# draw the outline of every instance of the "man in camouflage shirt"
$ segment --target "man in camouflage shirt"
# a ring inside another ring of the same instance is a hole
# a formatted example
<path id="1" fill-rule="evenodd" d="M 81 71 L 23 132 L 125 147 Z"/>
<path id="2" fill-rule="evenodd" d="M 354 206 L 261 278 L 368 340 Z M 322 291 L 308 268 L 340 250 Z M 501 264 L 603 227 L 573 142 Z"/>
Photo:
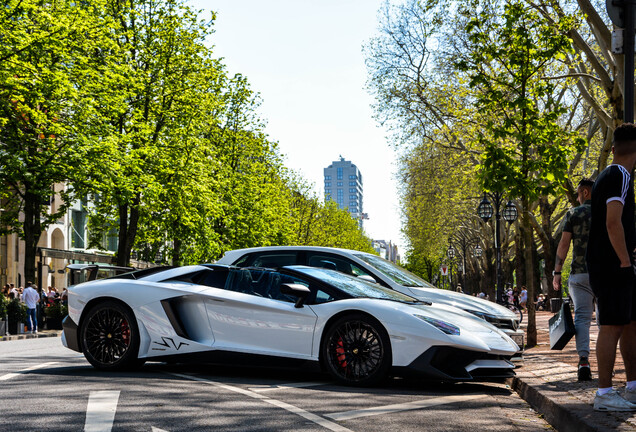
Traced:
<path id="1" fill-rule="evenodd" d="M 568 281 L 569 292 L 574 304 L 574 317 L 576 345 L 579 356 L 578 381 L 586 381 L 591 379 L 591 372 L 588 359 L 590 351 L 589 332 L 594 306 L 594 296 L 590 284 L 586 261 L 586 252 L 589 236 L 591 216 L 591 194 L 594 181 L 587 179 L 582 179 L 579 183 L 577 190 L 577 199 L 580 205 L 569 210 L 562 223 L 562 235 L 557 249 L 555 266 L 553 274 L 553 288 L 558 291 L 561 287 L 561 271 L 571 243 L 573 244 L 571 269 Z"/>

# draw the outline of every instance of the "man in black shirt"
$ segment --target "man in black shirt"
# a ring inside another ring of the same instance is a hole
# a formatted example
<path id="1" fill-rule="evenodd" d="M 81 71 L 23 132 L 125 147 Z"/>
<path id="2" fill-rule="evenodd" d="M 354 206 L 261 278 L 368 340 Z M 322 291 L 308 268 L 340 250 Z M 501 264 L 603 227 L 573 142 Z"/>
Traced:
<path id="1" fill-rule="evenodd" d="M 636 384 L 636 296 L 634 292 L 636 279 L 632 265 L 632 252 L 636 246 L 636 228 L 634 224 L 634 212 L 635 208 L 633 179 L 631 173 L 636 163 L 636 126 L 632 124 L 624 124 L 615 129 L 613 150 L 614 157 L 613 164 L 607 167 L 598 177 L 593 187 L 591 210 L 592 217 L 586 258 L 591 286 L 598 301 L 598 314 L 597 318 L 600 328 L 596 349 L 599 379 L 599 388 L 594 399 L 594 409 L 602 411 L 636 411 Z M 614 366 L 618 340 L 625 365 L 628 383 L 625 392 L 622 396 L 612 388 L 612 373 Z"/>

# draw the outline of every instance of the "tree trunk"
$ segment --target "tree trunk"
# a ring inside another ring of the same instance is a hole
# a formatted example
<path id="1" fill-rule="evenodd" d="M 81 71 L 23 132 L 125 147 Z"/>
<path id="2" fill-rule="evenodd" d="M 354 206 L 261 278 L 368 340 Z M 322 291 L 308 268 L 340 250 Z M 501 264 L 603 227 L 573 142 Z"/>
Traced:
<path id="1" fill-rule="evenodd" d="M 117 266 L 128 266 L 129 259 L 126 255 L 126 243 L 128 228 L 128 204 L 120 204 L 118 208 L 119 218 L 118 248 L 117 253 Z"/>
<path id="2" fill-rule="evenodd" d="M 517 223 L 517 228 L 515 236 L 515 258 L 516 286 L 519 290 L 522 285 L 526 285 L 526 279 L 525 262 L 523 245 L 525 236 L 524 235 L 524 230 L 520 223 Z"/>
<path id="3" fill-rule="evenodd" d="M 490 248 L 486 250 L 485 249 L 484 254 L 485 258 L 483 262 L 485 266 L 482 274 L 482 278 L 479 291 L 484 293 L 488 295 L 491 299 L 496 300 L 496 267 L 494 264 L 496 258 L 494 248 Z"/>
<path id="4" fill-rule="evenodd" d="M 548 287 L 547 292 L 547 298 L 554 298 L 559 296 L 560 292 L 551 288 L 553 279 L 552 272 L 555 266 L 556 252 L 558 244 L 557 239 L 553 237 L 552 216 L 552 210 L 547 197 L 541 197 L 539 203 L 541 215 L 542 233 L 539 237 L 543 246 L 544 270 L 544 275 L 546 278 Z"/>
<path id="5" fill-rule="evenodd" d="M 173 240 L 173 248 L 172 261 L 172 265 L 176 266 L 180 266 L 181 264 L 181 254 L 182 242 L 180 238 L 176 236 Z M 178 225 L 178 224 L 177 220 L 173 224 L 175 228 L 175 232 L 179 232 L 176 229 Z"/>
<path id="6" fill-rule="evenodd" d="M 32 282 L 36 281 L 36 267 L 35 263 L 36 259 L 37 246 L 41 233 L 41 221 L 40 217 L 41 209 L 40 200 L 38 196 L 29 191 L 30 185 L 26 183 L 25 188 L 24 223 L 23 227 L 25 246 L 25 263 L 24 268 L 25 282 Z M 37 281 L 39 287 L 42 281 Z"/>
<path id="7" fill-rule="evenodd" d="M 524 246 L 525 268 L 527 294 L 528 300 L 526 304 L 527 310 L 527 339 L 526 343 L 528 348 L 536 346 L 537 342 L 537 335 L 535 311 L 535 306 L 533 300 L 536 292 L 536 280 L 534 276 L 533 232 L 530 219 L 529 209 L 529 205 L 527 197 L 522 197 L 522 204 L 523 211 L 522 218 L 522 222 L 524 238 Z"/>
<path id="8" fill-rule="evenodd" d="M 131 251 L 135 241 L 139 218 L 139 212 L 140 194 L 137 193 L 130 206 L 123 204 L 119 206 L 119 223 L 120 227 L 119 232 L 119 240 L 117 256 L 117 265 L 122 266 L 129 266 Z"/>

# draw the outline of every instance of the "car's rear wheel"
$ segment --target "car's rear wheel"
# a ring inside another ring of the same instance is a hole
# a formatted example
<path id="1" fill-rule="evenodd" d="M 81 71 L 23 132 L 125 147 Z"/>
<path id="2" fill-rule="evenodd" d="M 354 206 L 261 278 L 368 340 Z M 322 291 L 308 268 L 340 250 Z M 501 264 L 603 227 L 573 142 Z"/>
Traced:
<path id="1" fill-rule="evenodd" d="M 352 314 L 340 318 L 331 325 L 324 335 L 321 348 L 321 358 L 324 366 L 337 380 L 348 385 L 366 386 L 374 384 L 386 378 L 392 359 L 390 341 L 387 332 L 379 322 L 368 315 L 360 314 Z"/>
<path id="2" fill-rule="evenodd" d="M 117 302 L 109 300 L 97 304 L 90 308 L 82 321 L 80 332 L 80 337 L 83 352 L 87 360 L 96 368 L 106 370 L 124 370 L 140 366 L 143 362 L 137 358 L 139 347 L 139 331 L 134 315 L 128 308 Z"/>

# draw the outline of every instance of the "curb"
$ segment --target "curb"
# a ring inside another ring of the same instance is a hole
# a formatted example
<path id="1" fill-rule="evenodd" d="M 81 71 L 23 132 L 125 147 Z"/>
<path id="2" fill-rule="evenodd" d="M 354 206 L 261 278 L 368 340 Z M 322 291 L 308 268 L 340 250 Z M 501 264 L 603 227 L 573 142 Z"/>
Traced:
<path id="1" fill-rule="evenodd" d="M 559 432 L 601 432 L 608 429 L 599 429 L 586 422 L 584 416 L 578 415 L 571 408 L 567 408 L 553 399 L 535 386 L 518 377 L 508 379 L 508 383 L 513 390 L 523 399 L 530 404 L 533 409 L 544 416 L 545 420 Z"/>
<path id="2" fill-rule="evenodd" d="M 603 412 L 594 411 L 592 405 L 578 394 L 576 389 L 568 390 L 561 388 L 537 376 L 529 375 L 507 379 L 507 382 L 513 390 L 547 421 L 558 432 L 605 432 L 610 430 L 623 432 L 636 430 L 636 426 L 631 418 L 634 412 L 621 413 Z"/>
<path id="3" fill-rule="evenodd" d="M 57 330 L 48 332 L 50 331 L 40 333 L 32 334 L 29 333 L 25 334 L 11 335 L 1 336 L 0 341 L 11 341 L 16 340 L 33 339 L 51 337 L 58 337 L 62 335 L 62 330 Z"/>

